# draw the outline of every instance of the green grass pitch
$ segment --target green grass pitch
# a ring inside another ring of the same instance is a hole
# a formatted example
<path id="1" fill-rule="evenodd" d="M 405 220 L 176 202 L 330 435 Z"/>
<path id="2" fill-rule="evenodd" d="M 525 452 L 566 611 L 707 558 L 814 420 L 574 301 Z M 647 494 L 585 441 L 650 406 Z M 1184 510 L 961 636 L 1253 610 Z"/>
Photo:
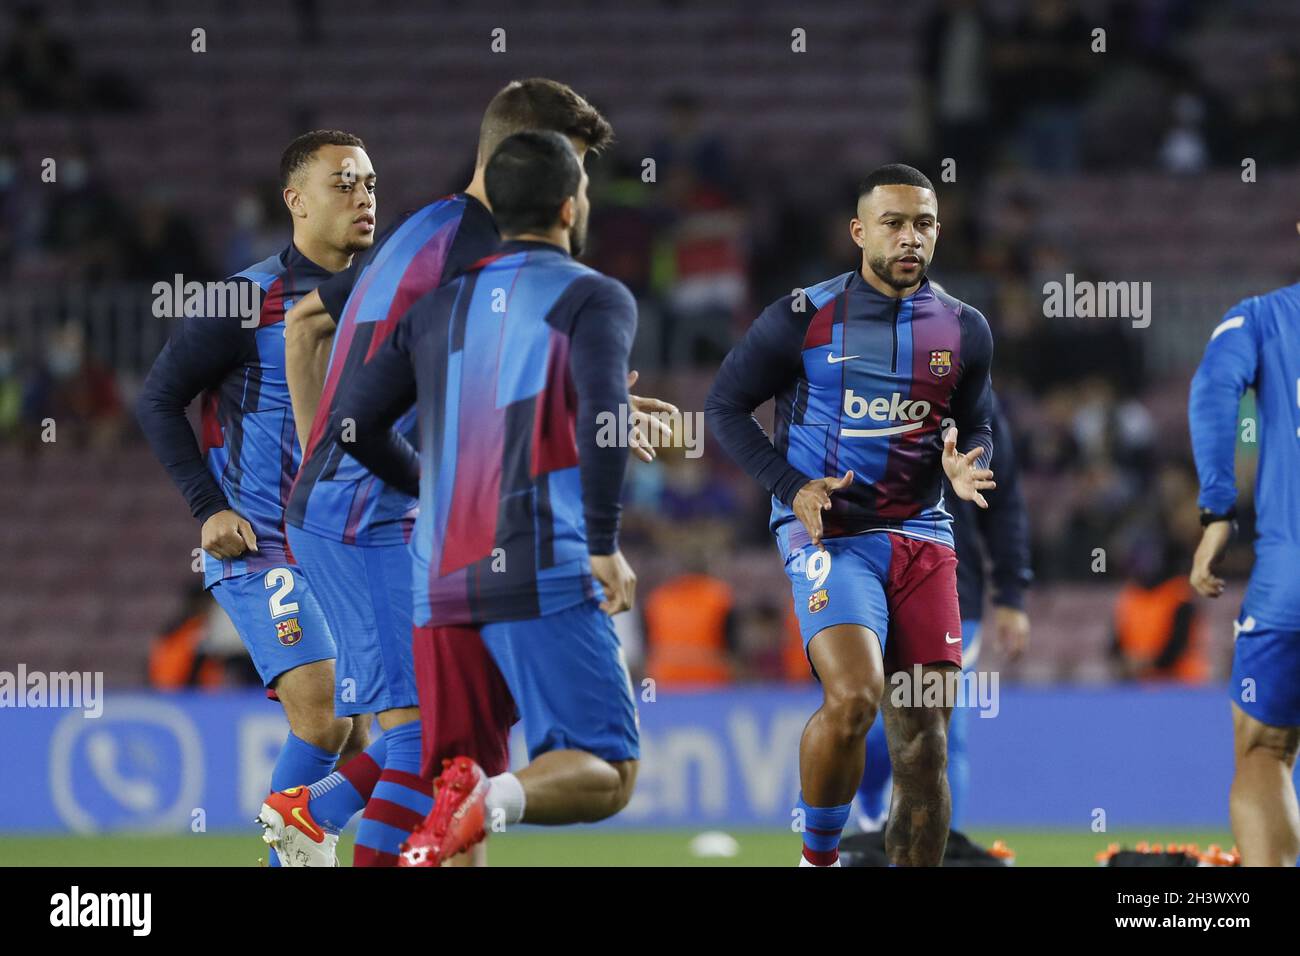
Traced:
<path id="1" fill-rule="evenodd" d="M 493 838 L 489 844 L 489 862 L 497 866 L 792 866 L 798 862 L 800 843 L 794 833 L 765 830 L 731 830 L 741 849 L 731 858 L 702 858 L 692 855 L 689 845 L 697 830 L 623 831 L 592 829 L 543 830 L 527 828 Z M 74 867 L 99 866 L 256 866 L 266 850 L 256 834 L 218 833 L 185 835 L 0 836 L 0 865 Z M 1094 855 L 1114 841 L 1130 848 L 1139 841 L 1197 843 L 1203 848 L 1213 843 L 1231 848 L 1232 836 L 1225 830 L 1156 829 L 1107 833 L 1021 829 L 974 829 L 970 836 L 983 846 L 1001 837 L 1016 853 L 1017 866 L 1094 866 Z M 346 834 L 340 844 L 340 861 L 346 865 L 351 859 L 351 836 Z"/>

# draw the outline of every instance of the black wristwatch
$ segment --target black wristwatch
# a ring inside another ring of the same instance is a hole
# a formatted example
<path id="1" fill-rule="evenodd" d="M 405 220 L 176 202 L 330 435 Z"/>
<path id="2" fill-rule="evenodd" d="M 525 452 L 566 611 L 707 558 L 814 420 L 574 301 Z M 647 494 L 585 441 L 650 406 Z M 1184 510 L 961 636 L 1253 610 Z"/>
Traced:
<path id="1" fill-rule="evenodd" d="M 1200 511 L 1200 523 L 1203 528 L 1213 523 L 1223 521 L 1227 521 L 1235 523 L 1236 517 L 1236 510 L 1235 506 L 1223 513 L 1217 513 L 1209 509 L 1203 508 Z"/>

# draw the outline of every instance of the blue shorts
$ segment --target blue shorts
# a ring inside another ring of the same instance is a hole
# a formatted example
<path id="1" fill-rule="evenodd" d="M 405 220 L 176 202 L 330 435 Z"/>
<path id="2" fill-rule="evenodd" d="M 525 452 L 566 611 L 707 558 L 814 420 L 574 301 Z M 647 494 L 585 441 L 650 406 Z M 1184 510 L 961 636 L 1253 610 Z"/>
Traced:
<path id="1" fill-rule="evenodd" d="M 418 705 L 412 651 L 412 564 L 406 545 L 366 546 L 348 545 L 289 525 L 287 531 L 292 553 L 312 580 L 319 600 L 337 644 L 335 711 L 338 716 L 353 716 Z"/>
<path id="2" fill-rule="evenodd" d="M 537 618 L 481 625 L 481 638 L 502 675 L 522 719 L 530 760 L 551 750 L 577 749 L 611 762 L 639 759 L 639 725 L 631 682 L 621 646 L 610 618 L 594 600 Z"/>
<path id="3" fill-rule="evenodd" d="M 300 567 L 292 564 L 216 581 L 210 588 L 211 594 L 233 622 L 265 686 L 271 687 L 278 676 L 302 665 L 336 658 L 336 645 L 317 596 Z"/>
<path id="4" fill-rule="evenodd" d="M 786 572 L 790 580 L 806 655 L 811 640 L 825 628 L 841 624 L 858 624 L 871 630 L 880 642 L 886 674 L 918 664 L 962 664 L 962 628 L 956 589 L 956 559 L 954 549 L 943 544 L 890 532 L 873 532 L 823 540 L 824 549 L 807 546 L 790 548 L 788 534 L 777 533 Z"/>
<path id="5" fill-rule="evenodd" d="M 1234 627 L 1235 633 L 1232 674 L 1229 693 L 1233 701 L 1248 715 L 1262 723 L 1277 727 L 1300 726 L 1300 631 L 1267 628 L 1243 611 Z"/>

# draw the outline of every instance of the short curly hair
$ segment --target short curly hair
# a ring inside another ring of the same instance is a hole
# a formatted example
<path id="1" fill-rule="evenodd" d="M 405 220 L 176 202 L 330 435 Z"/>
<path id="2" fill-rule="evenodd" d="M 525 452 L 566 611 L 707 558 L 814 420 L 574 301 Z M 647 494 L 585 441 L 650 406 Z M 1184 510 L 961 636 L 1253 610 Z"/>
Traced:
<path id="1" fill-rule="evenodd" d="M 363 141 L 357 135 L 334 129 L 321 129 L 302 134 L 291 141 L 282 154 L 280 162 L 280 177 L 282 187 L 288 187 L 291 179 L 308 164 L 319 149 L 327 145 L 350 146 L 365 149 Z"/>

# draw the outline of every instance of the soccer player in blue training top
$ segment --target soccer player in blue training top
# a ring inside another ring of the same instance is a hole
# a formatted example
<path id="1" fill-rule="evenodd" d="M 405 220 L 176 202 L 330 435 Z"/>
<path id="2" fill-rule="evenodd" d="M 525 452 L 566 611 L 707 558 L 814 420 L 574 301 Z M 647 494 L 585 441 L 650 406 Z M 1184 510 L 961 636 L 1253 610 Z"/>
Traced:
<path id="1" fill-rule="evenodd" d="M 962 625 L 962 673 L 972 672 L 978 662 L 986 586 L 991 581 L 993 588 L 993 634 L 996 644 L 1013 659 L 1021 654 L 1028 642 L 1029 620 L 1024 608 L 1024 592 L 1032 578 L 1027 510 L 1020 489 L 1010 426 L 994 394 L 992 469 L 998 477 L 998 488 L 985 495 L 989 506 L 983 510 L 953 494 L 945 478 L 945 504 L 952 512 L 957 565 L 957 587 Z M 883 724 L 877 721 L 868 733 L 865 771 L 857 795 L 859 828 L 865 831 L 881 830 L 886 820 L 892 771 Z M 972 702 L 968 700 L 955 705 L 948 728 L 947 774 L 951 798 L 950 830 L 962 831 L 969 788 L 969 759 L 967 751 L 968 713 Z M 991 570 L 986 572 L 985 551 L 990 558 Z"/>
<path id="2" fill-rule="evenodd" d="M 993 340 L 982 314 L 930 285 L 925 276 L 939 233 L 936 196 L 928 178 L 910 166 L 888 164 L 863 180 L 849 232 L 862 251 L 860 268 L 781 298 L 765 309 L 724 361 L 710 393 L 705 410 L 713 434 L 737 462 L 774 495 L 771 523 L 792 587 L 807 657 L 822 686 L 823 704 L 810 720 L 801 739 L 799 817 L 805 835 L 801 865 L 839 865 L 837 846 L 864 768 L 864 739 L 882 703 L 895 783 L 895 802 L 885 839 L 891 862 L 901 865 L 939 865 L 946 844 L 950 810 L 945 768 L 949 696 L 923 693 L 936 683 L 950 686 L 961 665 L 961 633 L 951 519 L 943 508 L 942 477 L 946 474 L 956 495 L 986 508 L 982 491 L 992 488 L 990 368 Z M 895 706 L 883 689 L 888 676 L 898 671 L 922 676 L 905 706 Z M 752 411 L 775 396 L 774 439 L 770 441 Z"/>
<path id="3" fill-rule="evenodd" d="M 580 154 L 605 147 L 613 132 L 602 115 L 567 85 L 538 78 L 509 83 L 490 101 L 481 125 L 475 176 L 466 190 L 436 200 L 403 217 L 364 257 L 299 303 L 288 315 L 287 369 L 295 416 L 306 450 L 285 511 L 292 551 L 310 576 L 339 646 L 337 713 L 344 715 L 375 711 L 387 743 L 383 771 L 358 829 L 353 865 L 388 866 L 397 864 L 399 845 L 430 810 L 434 740 L 421 732 L 419 702 L 428 696 L 418 686 L 428 648 L 417 639 L 413 648 L 410 538 L 417 504 L 413 496 L 369 473 L 349 451 L 356 425 L 335 415 L 338 398 L 381 347 L 410 305 L 495 249 L 500 239 L 484 189 L 483 168 L 494 147 L 508 136 L 524 129 L 550 129 L 568 136 Z M 309 790 L 271 795 L 262 818 L 272 840 L 295 842 L 322 829 L 333 837 L 345 821 L 334 808 L 335 778 L 310 783 Z M 416 411 L 408 405 L 398 427 L 412 437 Z"/>
<path id="4" fill-rule="evenodd" d="M 284 512 L 300 453 L 285 375 L 284 315 L 292 303 L 347 266 L 355 254 L 371 246 L 375 221 L 375 174 L 360 138 L 347 133 L 324 129 L 298 136 L 284 151 L 280 166 L 283 196 L 293 221 L 293 241 L 280 253 L 250 267 L 229 281 L 254 288 L 261 310 L 248 316 L 207 311 L 181 319 L 144 383 L 136 411 L 146 438 L 200 522 L 205 582 L 237 628 L 262 679 L 282 703 L 291 729 L 272 772 L 271 789 L 279 790 L 329 774 L 351 733 L 354 745 L 364 746 L 367 721 L 334 716 L 335 643 L 318 603 L 318 593 L 285 545 Z M 351 812 L 361 809 L 378 773 L 371 759 L 352 762 Z M 186 417 L 186 405 L 202 392 L 202 451 Z M 321 862 L 333 861 L 332 847 Z"/>
<path id="5" fill-rule="evenodd" d="M 1236 625 L 1230 696 L 1233 702 L 1235 773 L 1230 795 L 1231 825 L 1244 866 L 1295 866 L 1300 852 L 1300 818 L 1293 775 L 1300 738 L 1300 591 L 1295 572 L 1300 563 L 1300 360 L 1300 284 L 1243 300 L 1232 308 L 1214 330 L 1190 388 L 1189 421 L 1200 486 L 1202 538 L 1194 557 L 1189 583 L 1204 597 L 1219 598 L 1225 587 L 1215 570 L 1234 529 L 1236 492 L 1234 465 L 1240 400 L 1247 387 L 1255 390 L 1258 416 L 1259 460 L 1255 494 L 1257 535 L 1254 567 Z"/>
<path id="6" fill-rule="evenodd" d="M 505 139 L 488 162 L 484 182 L 504 240 L 498 252 L 416 304 L 339 401 L 330 429 L 349 417 L 357 426 L 351 453 L 390 485 L 421 496 L 413 542 L 415 619 L 431 648 L 431 686 L 438 708 L 422 716 L 440 740 L 462 738 L 487 755 L 480 761 L 463 754 L 445 763 L 432 813 L 409 839 L 402 866 L 436 866 L 482 840 L 486 833 L 520 822 L 550 824 L 599 821 L 618 812 L 631 798 L 639 756 L 638 726 L 630 679 L 610 616 L 633 604 L 635 577 L 618 548 L 621 489 L 629 445 L 611 426 L 628 407 L 627 366 L 636 326 L 636 304 L 624 285 L 576 262 L 587 230 L 587 177 L 569 140 L 554 132 L 531 131 Z M 517 774 L 507 772 L 507 730 L 521 714 L 531 762 Z M 418 454 L 400 431 L 388 429 L 415 400 L 418 408 Z"/>

